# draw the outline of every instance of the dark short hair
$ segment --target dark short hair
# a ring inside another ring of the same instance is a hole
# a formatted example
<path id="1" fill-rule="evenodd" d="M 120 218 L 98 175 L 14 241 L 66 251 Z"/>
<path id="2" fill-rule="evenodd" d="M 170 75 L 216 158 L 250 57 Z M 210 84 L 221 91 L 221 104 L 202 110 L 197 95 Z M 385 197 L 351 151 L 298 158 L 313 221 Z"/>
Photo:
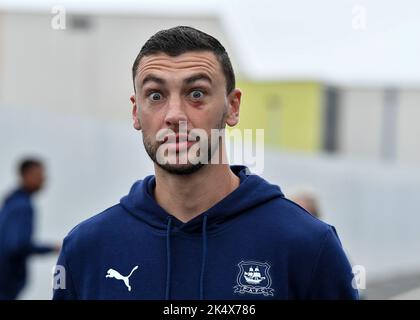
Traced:
<path id="1" fill-rule="evenodd" d="M 26 158 L 22 160 L 21 160 L 18 166 L 18 172 L 22 178 L 30 169 L 31 169 L 34 167 L 42 167 L 43 165 L 42 161 L 38 159 L 34 158 Z"/>
<path id="2" fill-rule="evenodd" d="M 235 87 L 235 76 L 231 62 L 227 52 L 220 42 L 213 37 L 201 31 L 191 27 L 185 26 L 178 26 L 168 29 L 159 31 L 147 40 L 141 49 L 134 62 L 132 69 L 132 73 L 134 88 L 135 86 L 135 76 L 136 76 L 139 63 L 142 57 L 158 53 L 163 53 L 172 56 L 177 56 L 190 51 L 210 51 L 214 53 L 221 65 L 226 81 L 226 89 L 229 94 Z"/>

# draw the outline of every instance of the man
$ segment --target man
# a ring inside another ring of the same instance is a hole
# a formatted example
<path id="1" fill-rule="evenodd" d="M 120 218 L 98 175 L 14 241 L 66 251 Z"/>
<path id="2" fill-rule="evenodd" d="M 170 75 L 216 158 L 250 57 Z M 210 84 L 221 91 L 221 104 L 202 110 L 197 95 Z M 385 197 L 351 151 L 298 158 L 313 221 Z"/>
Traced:
<path id="1" fill-rule="evenodd" d="M 26 282 L 26 266 L 29 255 L 34 254 L 45 254 L 54 251 L 59 251 L 58 247 L 38 245 L 32 242 L 32 231 L 34 223 L 34 211 L 31 200 L 32 196 L 42 189 L 44 182 L 44 170 L 41 161 L 34 159 L 25 159 L 19 164 L 20 184 L 19 188 L 13 192 L 5 199 L 4 204 L 0 212 L 0 299 L 5 299 L 9 300 L 16 299 L 18 295 L 24 287 Z"/>
<path id="2" fill-rule="evenodd" d="M 357 298 L 357 291 L 351 287 L 352 272 L 334 228 L 318 220 L 284 197 L 278 186 L 269 183 L 256 175 L 247 175 L 247 168 L 218 162 L 226 156 L 224 141 L 214 144 L 205 139 L 190 139 L 190 133 L 204 132 L 210 136 L 213 130 L 238 124 L 241 91 L 235 88 L 235 78 L 229 58 L 223 46 L 214 38 L 196 29 L 181 26 L 158 32 L 145 43 L 134 62 L 133 69 L 134 93 L 132 97 L 134 128 L 142 131 L 144 147 L 154 163 L 155 174 L 135 183 L 128 194 L 116 205 L 78 225 L 66 237 L 58 263 L 61 271 L 54 276 L 58 287 L 54 292 L 54 299 L 350 299 Z M 191 153 L 197 145 L 202 145 L 206 146 Z M 199 156 L 199 161 L 194 161 L 194 154 Z"/>

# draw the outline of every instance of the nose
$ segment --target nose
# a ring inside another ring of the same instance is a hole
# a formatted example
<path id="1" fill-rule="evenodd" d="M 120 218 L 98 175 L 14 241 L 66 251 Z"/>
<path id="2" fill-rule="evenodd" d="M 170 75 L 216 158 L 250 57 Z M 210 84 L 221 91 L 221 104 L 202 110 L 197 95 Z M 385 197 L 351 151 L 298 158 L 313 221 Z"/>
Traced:
<path id="1" fill-rule="evenodd" d="M 168 101 L 168 105 L 167 112 L 165 116 L 165 123 L 168 127 L 177 128 L 178 128 L 180 120 L 181 121 L 187 121 L 187 117 L 183 103 L 181 97 L 180 97 L 176 95 L 172 95 Z"/>

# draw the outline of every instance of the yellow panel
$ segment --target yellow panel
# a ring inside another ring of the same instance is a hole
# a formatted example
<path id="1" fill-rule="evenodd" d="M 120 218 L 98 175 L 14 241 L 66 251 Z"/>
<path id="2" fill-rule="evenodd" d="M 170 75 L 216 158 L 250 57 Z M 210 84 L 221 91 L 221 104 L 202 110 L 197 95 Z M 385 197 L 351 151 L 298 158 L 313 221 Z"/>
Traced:
<path id="1" fill-rule="evenodd" d="M 256 129 L 261 128 L 265 129 L 265 141 L 268 145 L 280 147 L 285 149 L 307 151 L 316 151 L 322 149 L 322 85 L 315 82 L 257 82 L 239 81 L 237 87 L 241 89 L 243 93 L 240 114 L 240 122 L 237 127 L 241 129 L 249 128 Z"/>

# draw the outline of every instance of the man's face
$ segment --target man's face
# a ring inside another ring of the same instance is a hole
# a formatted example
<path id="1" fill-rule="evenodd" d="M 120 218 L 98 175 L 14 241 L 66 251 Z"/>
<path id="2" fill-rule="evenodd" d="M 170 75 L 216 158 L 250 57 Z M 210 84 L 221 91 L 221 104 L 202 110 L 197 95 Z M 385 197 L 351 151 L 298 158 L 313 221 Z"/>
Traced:
<path id="1" fill-rule="evenodd" d="M 37 165 L 32 167 L 24 174 L 23 179 L 23 183 L 26 188 L 31 192 L 36 192 L 42 189 L 44 185 L 45 181 L 45 175 L 43 167 Z"/>
<path id="2" fill-rule="evenodd" d="M 238 122 L 239 105 L 241 93 L 236 89 L 230 94 L 226 95 L 226 81 L 220 63 L 212 52 L 202 51 L 204 52 L 189 52 L 173 57 L 161 53 L 143 57 L 140 62 L 135 80 L 136 94 L 132 97 L 134 125 L 138 130 L 140 126 L 143 132 L 143 141 L 147 152 L 153 161 L 166 171 L 176 174 L 187 174 L 195 172 L 202 167 L 202 163 L 193 164 L 189 160 L 186 164 L 174 163 L 161 164 L 157 161 L 159 148 L 164 142 L 168 150 L 173 150 L 177 157 L 195 143 L 189 142 L 185 144 L 179 143 L 178 136 L 176 142 L 164 141 L 159 141 L 156 136 L 161 129 L 169 129 L 176 133 L 180 133 L 180 122 L 186 124 L 187 134 L 193 129 L 203 129 L 210 138 L 211 129 L 223 129 L 226 123 L 233 126 Z M 217 147 L 208 145 L 208 159 L 217 151 Z"/>

